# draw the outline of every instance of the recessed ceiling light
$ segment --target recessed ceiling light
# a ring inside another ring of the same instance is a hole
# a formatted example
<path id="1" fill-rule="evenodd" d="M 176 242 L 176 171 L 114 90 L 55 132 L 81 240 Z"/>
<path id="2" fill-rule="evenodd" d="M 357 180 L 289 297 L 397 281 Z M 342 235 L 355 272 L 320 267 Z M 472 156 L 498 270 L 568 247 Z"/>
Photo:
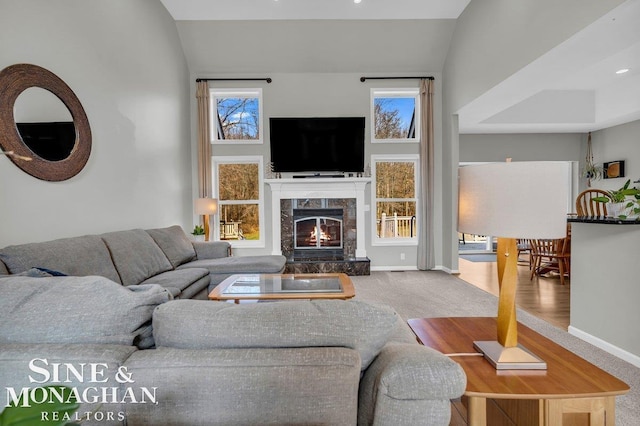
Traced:
<path id="1" fill-rule="evenodd" d="M 354 3 L 358 4 L 361 3 L 361 0 L 354 0 Z"/>
<path id="2" fill-rule="evenodd" d="M 617 71 L 616 70 L 616 74 L 623 74 L 629 71 L 629 69 L 627 68 L 623 68 L 625 69 L 621 69 Z"/>

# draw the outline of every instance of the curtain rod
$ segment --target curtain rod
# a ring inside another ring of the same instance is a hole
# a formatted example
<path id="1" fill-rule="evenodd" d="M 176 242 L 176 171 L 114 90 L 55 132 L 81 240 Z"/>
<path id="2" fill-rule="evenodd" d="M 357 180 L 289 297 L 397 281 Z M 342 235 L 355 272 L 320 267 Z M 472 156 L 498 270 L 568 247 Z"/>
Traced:
<path id="1" fill-rule="evenodd" d="M 196 82 L 207 81 L 265 81 L 270 84 L 273 80 L 269 77 L 266 78 L 198 78 L 197 77 Z"/>
<path id="2" fill-rule="evenodd" d="M 369 79 L 372 80 L 393 79 L 423 79 L 434 80 L 434 76 L 424 76 L 410 77 L 412 76 L 406 77 L 408 76 L 402 77 L 368 77 L 362 76 L 364 77 L 360 77 L 360 82 L 364 82 Z"/>

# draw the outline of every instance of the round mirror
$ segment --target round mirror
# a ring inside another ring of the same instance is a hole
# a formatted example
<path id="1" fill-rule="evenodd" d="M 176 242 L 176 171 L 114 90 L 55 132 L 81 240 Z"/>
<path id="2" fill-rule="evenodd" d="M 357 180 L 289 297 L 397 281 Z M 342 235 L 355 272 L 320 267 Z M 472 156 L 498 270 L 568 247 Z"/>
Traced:
<path id="1" fill-rule="evenodd" d="M 76 137 L 74 124 L 70 112 L 62 102 L 52 93 L 44 89 L 36 87 L 32 87 L 23 91 L 16 100 L 14 107 L 14 117 L 17 129 L 23 141 L 34 154 L 46 160 L 53 161 L 59 161 L 69 157 L 74 146 Z"/>
<path id="2" fill-rule="evenodd" d="M 29 64 L 18 64 L 7 67 L 0 72 L 0 147 L 4 151 L 12 151 L 16 156 L 8 156 L 16 165 L 29 174 L 40 179 L 50 181 L 61 181 L 71 178 L 80 172 L 88 160 L 91 149 L 91 133 L 87 117 L 79 100 L 70 88 L 59 77 L 47 70 L 38 66 Z M 31 161 L 24 161 L 25 156 Z"/>

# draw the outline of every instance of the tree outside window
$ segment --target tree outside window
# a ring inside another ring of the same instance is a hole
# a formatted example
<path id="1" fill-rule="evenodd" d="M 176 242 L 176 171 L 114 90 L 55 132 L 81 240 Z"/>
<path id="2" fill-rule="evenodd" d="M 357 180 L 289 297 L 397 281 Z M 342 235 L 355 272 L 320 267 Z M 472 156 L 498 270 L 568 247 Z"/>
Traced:
<path id="1" fill-rule="evenodd" d="M 262 216 L 260 207 L 262 203 L 260 189 L 262 185 L 261 178 L 261 166 L 259 161 L 251 161 L 239 159 L 232 160 L 221 157 L 213 157 L 216 165 L 216 175 L 215 179 L 219 209 L 218 213 L 219 221 L 219 239 L 239 242 L 246 241 L 261 241 L 261 230 Z"/>
<path id="2" fill-rule="evenodd" d="M 417 222 L 416 218 L 417 200 L 416 176 L 417 170 L 417 156 L 401 156 L 374 156 L 373 161 L 375 210 L 376 214 L 375 237 L 376 242 L 381 243 L 397 241 L 415 240 L 417 233 Z"/>
<path id="3" fill-rule="evenodd" d="M 373 120 L 372 133 L 372 143 L 391 142 L 417 142 L 419 139 L 419 114 L 418 89 L 372 89 L 371 97 L 372 101 L 372 116 Z"/>
<path id="4" fill-rule="evenodd" d="M 262 96 L 261 89 L 246 89 L 241 91 L 236 89 L 211 89 L 211 139 L 213 143 L 262 143 Z"/>

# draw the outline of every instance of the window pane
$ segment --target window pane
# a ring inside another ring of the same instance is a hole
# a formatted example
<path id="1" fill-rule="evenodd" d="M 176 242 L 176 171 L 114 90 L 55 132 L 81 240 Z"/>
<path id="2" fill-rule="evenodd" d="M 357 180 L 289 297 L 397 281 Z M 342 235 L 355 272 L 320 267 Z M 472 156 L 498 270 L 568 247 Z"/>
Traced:
<path id="1" fill-rule="evenodd" d="M 379 238 L 411 238 L 416 236 L 417 227 L 416 218 L 416 202 L 380 202 L 376 203 L 377 234 Z"/>
<path id="2" fill-rule="evenodd" d="M 237 205 L 220 205 L 220 240 L 257 240 L 260 238 L 259 221 L 259 209 L 257 204 L 241 204 Z"/>
<path id="3" fill-rule="evenodd" d="M 377 217 L 380 217 L 383 212 L 388 216 L 393 216 L 395 213 L 399 216 L 406 216 L 408 217 L 415 216 L 416 212 L 416 202 L 412 201 L 400 201 L 396 202 L 381 202 L 377 203 Z"/>
<path id="4" fill-rule="evenodd" d="M 257 163 L 245 163 L 243 164 L 220 164 L 218 168 L 218 196 L 220 200 L 257 200 L 259 197 L 259 175 L 258 173 L 259 167 Z"/>
<path id="5" fill-rule="evenodd" d="M 376 198 L 415 198 L 414 166 L 415 162 L 376 162 Z"/>
<path id="6" fill-rule="evenodd" d="M 242 140 L 256 140 L 260 138 L 259 130 L 259 99 L 256 97 L 217 97 L 216 107 L 218 115 L 218 121 L 217 126 L 219 139 Z"/>
<path id="7" fill-rule="evenodd" d="M 406 139 L 415 138 L 415 127 L 414 123 L 415 115 L 415 97 L 374 97 L 374 105 L 375 139 Z"/>

